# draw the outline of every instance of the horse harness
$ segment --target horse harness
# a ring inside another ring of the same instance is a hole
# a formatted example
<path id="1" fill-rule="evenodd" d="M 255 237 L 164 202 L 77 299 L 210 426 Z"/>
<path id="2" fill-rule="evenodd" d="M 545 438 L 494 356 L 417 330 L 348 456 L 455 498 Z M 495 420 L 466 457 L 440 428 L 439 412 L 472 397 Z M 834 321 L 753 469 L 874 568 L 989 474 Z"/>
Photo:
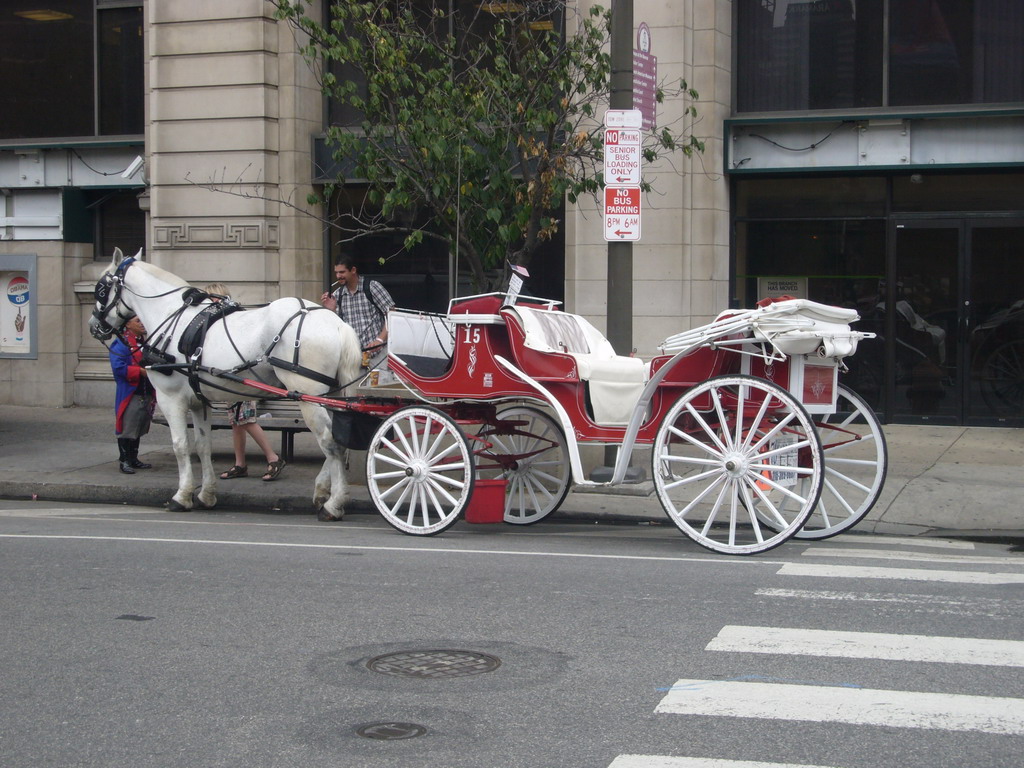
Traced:
<path id="1" fill-rule="evenodd" d="M 191 387 L 197 398 L 208 407 L 211 403 L 199 388 L 203 384 L 229 393 L 230 389 L 200 378 L 200 373 L 209 373 L 236 381 L 241 381 L 237 374 L 253 367 L 264 360 L 272 366 L 294 372 L 337 390 L 347 387 L 351 382 L 340 387 L 337 379 L 299 364 L 299 352 L 302 326 L 309 311 L 327 308 L 302 306 L 286 321 L 263 354 L 255 360 L 244 362 L 229 371 L 221 371 L 201 365 L 203 345 L 210 327 L 228 315 L 245 309 L 240 304 L 224 297 L 214 296 L 190 286 L 169 291 L 165 295 L 178 290 L 182 291 L 182 306 L 161 322 L 142 345 L 142 365 L 167 375 L 177 371 L 186 373 Z M 122 261 L 114 272 L 101 278 L 95 289 L 95 298 L 100 309 L 94 309 L 93 314 L 98 322 L 110 327 L 104 318 L 109 312 L 108 303 L 110 299 L 119 318 L 126 322 L 135 314 L 124 315 L 120 309 L 124 287 L 124 275 L 135 259 L 131 257 Z M 166 350 L 184 312 L 190 307 L 199 305 L 210 300 L 188 324 L 180 337 L 177 349 L 189 362 L 185 365 L 174 363 L 175 357 Z M 297 318 L 298 323 L 291 361 L 271 355 L 283 333 Z M 242 357 L 230 335 L 226 334 L 238 357 Z M 120 338 L 120 327 L 116 332 Z"/>

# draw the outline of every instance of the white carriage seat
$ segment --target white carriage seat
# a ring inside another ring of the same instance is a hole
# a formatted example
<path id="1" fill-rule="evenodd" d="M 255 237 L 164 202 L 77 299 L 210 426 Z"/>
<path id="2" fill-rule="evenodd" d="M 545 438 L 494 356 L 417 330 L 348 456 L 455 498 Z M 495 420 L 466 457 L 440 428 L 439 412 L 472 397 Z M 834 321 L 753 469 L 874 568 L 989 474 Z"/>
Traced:
<path id="1" fill-rule="evenodd" d="M 388 332 L 388 353 L 395 356 L 410 369 L 422 376 L 436 378 L 445 373 L 450 365 L 454 347 L 452 325 L 445 316 L 398 309 L 392 309 L 388 314 L 387 324 Z"/>
<path id="2" fill-rule="evenodd" d="M 561 353 L 571 355 L 576 362 L 578 377 L 587 384 L 595 423 L 604 426 L 626 426 L 648 378 L 648 366 L 642 359 L 617 355 L 609 341 L 591 323 L 581 316 L 565 312 L 541 310 L 522 306 L 504 308 L 518 319 L 525 332 L 525 344 L 528 348 L 545 353 Z"/>
<path id="3" fill-rule="evenodd" d="M 860 339 L 871 335 L 850 330 L 850 324 L 859 320 L 859 315 L 855 309 L 832 306 L 803 299 L 791 299 L 776 302 L 756 310 L 753 327 L 755 337 L 772 343 L 786 355 L 802 355 L 815 354 L 822 357 L 845 357 L 853 354 Z"/>

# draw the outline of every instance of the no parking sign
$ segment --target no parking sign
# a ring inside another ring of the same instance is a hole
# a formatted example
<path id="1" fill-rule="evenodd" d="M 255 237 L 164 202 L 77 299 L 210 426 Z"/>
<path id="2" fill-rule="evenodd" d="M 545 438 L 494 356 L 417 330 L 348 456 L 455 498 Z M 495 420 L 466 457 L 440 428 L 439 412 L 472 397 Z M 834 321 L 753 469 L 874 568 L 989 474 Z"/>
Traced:
<path id="1" fill-rule="evenodd" d="M 641 191 L 639 187 L 606 187 L 604 202 L 604 239 L 608 241 L 636 241 L 640 239 L 641 229 Z"/>

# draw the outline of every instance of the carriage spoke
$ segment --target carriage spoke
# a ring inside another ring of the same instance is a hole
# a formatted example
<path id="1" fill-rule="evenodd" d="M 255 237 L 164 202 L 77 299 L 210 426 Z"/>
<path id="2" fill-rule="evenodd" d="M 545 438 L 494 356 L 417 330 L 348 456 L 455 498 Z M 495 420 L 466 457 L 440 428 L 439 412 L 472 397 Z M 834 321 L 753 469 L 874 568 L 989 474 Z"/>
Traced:
<path id="1" fill-rule="evenodd" d="M 764 420 L 771 397 L 770 393 L 765 395 L 760 404 L 759 408 L 755 416 L 750 423 L 754 424 L 761 424 Z M 746 438 L 743 443 L 743 447 L 746 451 L 751 449 L 750 442 L 756 434 L 755 430 L 750 430 Z M 742 423 L 741 419 L 737 419 L 738 425 Z"/>
<path id="2" fill-rule="evenodd" d="M 711 506 L 711 510 L 706 520 L 702 531 L 702 535 L 707 535 L 715 521 L 717 515 L 729 486 L 729 481 L 722 479 L 722 486 L 715 500 Z M 716 486 L 717 482 L 709 486 L 704 495 L 711 492 Z M 697 499 L 694 502 L 695 504 L 701 500 Z"/>
<path id="3" fill-rule="evenodd" d="M 717 435 L 717 430 L 712 429 L 707 423 L 701 414 L 688 402 L 686 407 L 690 414 L 694 419 L 702 428 L 705 434 L 717 447 L 723 454 L 727 449 Z M 698 445 L 703 445 L 684 432 L 678 431 L 678 435 L 693 442 Z M 672 431 L 677 431 L 674 427 Z"/>
<path id="4" fill-rule="evenodd" d="M 747 511 L 757 542 L 764 543 L 764 535 L 757 517 L 751 496 L 748 483 L 744 482 L 739 484 L 739 489 L 743 497 L 744 506 Z"/>
<path id="5" fill-rule="evenodd" d="M 829 466 L 826 466 L 826 481 L 833 492 L 838 493 L 834 485 L 829 482 L 829 476 L 839 478 L 844 481 L 849 485 L 854 487 L 866 493 L 870 493 L 872 488 L 857 481 L 851 477 L 840 472 Z"/>
<path id="6" fill-rule="evenodd" d="M 721 474 L 720 468 L 716 467 L 708 471 L 692 476 L 677 479 L 673 482 L 664 484 L 667 490 L 671 490 L 676 488 L 694 483 L 698 483 L 708 478 Z"/>

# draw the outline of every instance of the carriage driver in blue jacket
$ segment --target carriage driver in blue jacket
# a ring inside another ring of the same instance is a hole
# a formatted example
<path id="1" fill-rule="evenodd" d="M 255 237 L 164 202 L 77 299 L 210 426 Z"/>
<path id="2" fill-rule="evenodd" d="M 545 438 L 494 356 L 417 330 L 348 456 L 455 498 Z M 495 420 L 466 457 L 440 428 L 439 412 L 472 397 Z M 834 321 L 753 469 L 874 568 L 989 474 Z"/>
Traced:
<path id="1" fill-rule="evenodd" d="M 387 290 L 377 281 L 360 276 L 356 260 L 350 256 L 342 256 L 336 263 L 334 269 L 336 289 L 332 292 L 325 292 L 321 298 L 321 304 L 325 307 L 336 311 L 342 319 L 356 331 L 362 349 L 374 354 L 386 343 L 388 333 L 386 322 L 388 311 L 396 305 Z"/>

